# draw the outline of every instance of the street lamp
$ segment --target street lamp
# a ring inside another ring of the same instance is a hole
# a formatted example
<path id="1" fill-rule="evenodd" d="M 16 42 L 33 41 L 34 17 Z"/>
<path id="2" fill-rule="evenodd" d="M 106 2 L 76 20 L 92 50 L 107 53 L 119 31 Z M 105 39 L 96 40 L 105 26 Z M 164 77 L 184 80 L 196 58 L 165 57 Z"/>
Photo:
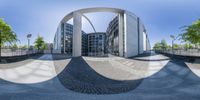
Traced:
<path id="1" fill-rule="evenodd" d="M 1 32 L 2 32 L 0 29 L 0 43 L 2 42 L 1 36 Z M 1 57 L 1 48 L 2 44 L 0 44 L 0 57 Z"/>
<path id="2" fill-rule="evenodd" d="M 174 35 L 170 35 L 170 37 L 172 40 L 172 55 L 173 53 L 173 48 L 175 37 Z"/>
<path id="3" fill-rule="evenodd" d="M 28 44 L 28 50 L 30 47 L 30 39 L 32 35 L 33 34 L 27 34 Z"/>
<path id="4" fill-rule="evenodd" d="M 172 38 L 172 56 L 174 53 L 174 48 L 173 50 L 174 41 L 181 35 L 179 35 L 175 37 L 174 35 L 170 35 L 170 38 Z"/>
<path id="5" fill-rule="evenodd" d="M 27 34 L 28 46 L 28 54 L 29 56 L 30 44 L 30 39 L 32 35 L 33 34 Z"/>

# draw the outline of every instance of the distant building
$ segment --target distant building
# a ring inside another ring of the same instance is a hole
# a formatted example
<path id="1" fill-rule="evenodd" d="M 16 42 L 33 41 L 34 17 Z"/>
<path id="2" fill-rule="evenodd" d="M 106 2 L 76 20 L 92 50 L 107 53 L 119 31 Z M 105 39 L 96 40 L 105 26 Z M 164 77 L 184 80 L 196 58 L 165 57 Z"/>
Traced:
<path id="1" fill-rule="evenodd" d="M 51 43 L 45 43 L 46 47 L 47 50 L 51 50 L 53 48 L 53 44 Z"/>
<path id="2" fill-rule="evenodd" d="M 54 38 L 54 44 L 53 46 L 54 50 L 59 50 L 61 54 L 62 53 L 63 53 L 71 56 L 72 54 L 72 47 L 73 49 L 72 44 L 72 38 L 73 40 L 72 36 L 73 30 L 73 25 L 66 23 L 67 24 L 63 24 L 64 29 L 63 31 L 63 35 L 62 33 L 60 37 L 59 34 L 56 34 Z M 87 35 L 83 30 L 82 33 L 82 54 L 83 56 L 87 55 L 87 50 L 88 52 L 87 47 Z M 65 36 L 65 41 L 64 39 Z M 59 41 L 60 40 L 62 41 Z"/>
<path id="3" fill-rule="evenodd" d="M 95 33 L 89 33 L 88 36 L 88 56 L 105 56 L 105 47 L 106 33 L 104 32 L 99 32 Z"/>

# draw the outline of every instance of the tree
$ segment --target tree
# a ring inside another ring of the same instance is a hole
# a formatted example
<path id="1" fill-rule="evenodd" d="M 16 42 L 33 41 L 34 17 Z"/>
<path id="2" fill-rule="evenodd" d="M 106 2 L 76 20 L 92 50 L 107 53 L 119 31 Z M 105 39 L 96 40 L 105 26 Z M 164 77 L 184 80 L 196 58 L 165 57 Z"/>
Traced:
<path id="1" fill-rule="evenodd" d="M 168 46 L 165 39 L 162 39 L 161 41 L 161 45 L 163 50 L 166 50 Z"/>
<path id="2" fill-rule="evenodd" d="M 193 47 L 190 43 L 186 43 L 184 46 L 184 47 L 186 50 L 194 48 Z"/>
<path id="3" fill-rule="evenodd" d="M 177 44 L 173 44 L 173 49 L 179 49 L 181 47 Z"/>
<path id="4" fill-rule="evenodd" d="M 187 42 L 197 45 L 195 46 L 199 46 L 200 44 L 200 20 L 199 18 L 196 22 L 191 25 L 186 27 L 185 30 L 185 32 L 181 34 L 181 39 L 185 41 L 186 42 Z"/>
<path id="5" fill-rule="evenodd" d="M 157 42 L 156 44 L 155 42 L 153 49 L 156 50 L 161 50 L 162 46 L 161 43 Z"/>
<path id="6" fill-rule="evenodd" d="M 4 44 L 8 42 L 8 43 L 12 43 L 16 41 L 17 41 L 17 37 L 15 33 L 14 35 L 14 31 L 13 33 L 11 26 L 6 23 L 1 17 L 0 19 L 0 58 L 1 56 L 1 48 Z"/>
<path id="7" fill-rule="evenodd" d="M 18 47 L 16 43 L 15 43 L 12 45 L 12 49 L 17 49 Z"/>
<path id="8" fill-rule="evenodd" d="M 162 39 L 161 42 L 159 42 L 155 43 L 154 48 L 153 46 L 154 50 L 165 50 L 171 48 L 169 45 L 168 46 L 165 40 L 166 39 Z"/>
<path id="9" fill-rule="evenodd" d="M 44 43 L 42 46 L 42 50 L 43 50 L 47 49 L 47 45 Z"/>
<path id="10" fill-rule="evenodd" d="M 35 48 L 38 50 L 44 50 L 45 48 L 44 47 L 45 43 L 43 39 L 43 37 L 39 36 L 38 36 L 35 42 Z"/>

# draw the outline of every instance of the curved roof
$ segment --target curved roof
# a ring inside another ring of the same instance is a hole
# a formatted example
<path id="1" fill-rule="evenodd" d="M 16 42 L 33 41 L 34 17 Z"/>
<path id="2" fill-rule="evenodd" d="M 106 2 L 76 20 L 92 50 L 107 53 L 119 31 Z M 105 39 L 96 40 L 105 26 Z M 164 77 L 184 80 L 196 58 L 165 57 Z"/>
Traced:
<path id="1" fill-rule="evenodd" d="M 62 23 L 66 22 L 73 17 L 73 13 L 77 12 L 78 13 L 82 14 L 86 13 L 101 12 L 106 12 L 119 13 L 123 13 L 125 10 L 120 9 L 116 8 L 102 7 L 94 7 L 92 8 L 87 8 L 76 10 L 66 15 L 61 21 L 62 22 L 64 22 Z"/>

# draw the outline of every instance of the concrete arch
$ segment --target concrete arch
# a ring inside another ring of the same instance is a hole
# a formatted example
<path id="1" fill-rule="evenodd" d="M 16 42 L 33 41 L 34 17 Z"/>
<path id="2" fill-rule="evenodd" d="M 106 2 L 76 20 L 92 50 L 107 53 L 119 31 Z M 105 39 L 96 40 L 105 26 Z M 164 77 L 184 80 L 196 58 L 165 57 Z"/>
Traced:
<path id="1" fill-rule="evenodd" d="M 68 14 L 61 20 L 56 32 L 58 35 L 57 37 L 61 36 L 63 33 L 64 28 L 63 25 L 65 23 L 72 18 L 73 18 L 73 24 L 74 22 L 73 31 L 73 38 L 72 43 L 73 41 L 72 50 L 72 56 L 75 57 L 81 56 L 81 39 L 82 21 L 82 16 L 86 18 L 92 26 L 94 31 L 96 32 L 96 31 L 93 24 L 91 22 L 84 14 L 88 13 L 101 12 L 109 12 L 118 14 L 118 48 L 119 54 L 117 55 L 124 57 L 129 57 L 137 55 L 144 52 L 143 48 L 144 46 L 143 39 L 143 31 L 147 29 L 144 28 L 144 26 L 138 17 L 134 14 L 128 11 L 121 9 L 116 8 L 100 7 L 95 7 L 93 8 L 87 8 L 74 11 Z M 63 48 L 65 45 L 64 43 L 64 45 Z"/>
<path id="2" fill-rule="evenodd" d="M 119 13 L 123 13 L 125 10 L 120 9 L 116 8 L 100 7 L 96 7 L 92 8 L 86 8 L 77 10 L 72 12 L 68 14 L 62 19 L 60 23 L 65 23 L 66 22 L 73 17 L 73 13 L 77 13 L 82 14 L 87 13 L 100 12 L 104 12 Z"/>
<path id="3" fill-rule="evenodd" d="M 94 26 L 88 17 L 83 14 L 82 16 L 89 22 L 93 29 L 96 34 L 96 30 Z"/>

